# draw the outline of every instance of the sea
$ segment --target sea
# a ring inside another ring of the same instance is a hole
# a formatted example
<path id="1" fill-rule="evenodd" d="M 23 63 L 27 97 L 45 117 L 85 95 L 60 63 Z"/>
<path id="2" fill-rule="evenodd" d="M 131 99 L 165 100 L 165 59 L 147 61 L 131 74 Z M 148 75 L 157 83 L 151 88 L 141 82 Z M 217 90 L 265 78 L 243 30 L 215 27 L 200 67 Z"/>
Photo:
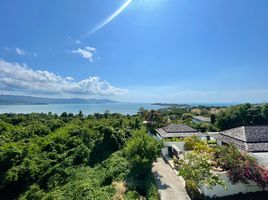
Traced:
<path id="1" fill-rule="evenodd" d="M 64 112 L 76 114 L 81 110 L 85 114 L 103 113 L 107 111 L 111 113 L 117 113 L 133 115 L 137 113 L 141 107 L 148 110 L 157 110 L 161 108 L 167 107 L 168 106 L 155 105 L 148 103 L 110 103 L 94 104 L 55 104 L 33 105 L 0 105 L 0 114 L 5 113 L 21 113 L 25 114 L 32 113 L 46 113 L 51 112 L 54 114 L 61 114 Z M 188 105 L 195 106 L 201 105 L 206 106 L 229 106 L 236 105 L 239 103 L 192 103 Z"/>
<path id="2" fill-rule="evenodd" d="M 149 103 L 109 103 L 105 104 L 59 104 L 37 105 L 0 105 L 0 113 L 21 113 L 25 114 L 30 113 L 46 113 L 51 112 L 54 114 L 60 114 L 64 112 L 77 114 L 80 110 L 85 114 L 103 113 L 107 111 L 111 113 L 116 113 L 127 114 L 131 115 L 136 114 L 141 107 L 145 108 L 146 109 L 152 109 L 156 110 L 163 107 L 163 106 L 149 104 Z"/>

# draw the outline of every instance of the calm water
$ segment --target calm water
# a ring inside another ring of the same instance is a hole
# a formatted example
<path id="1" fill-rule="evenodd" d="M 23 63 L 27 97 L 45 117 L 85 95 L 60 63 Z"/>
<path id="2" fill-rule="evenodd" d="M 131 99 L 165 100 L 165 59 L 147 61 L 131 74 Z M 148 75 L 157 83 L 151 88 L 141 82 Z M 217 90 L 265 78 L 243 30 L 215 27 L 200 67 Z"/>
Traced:
<path id="1" fill-rule="evenodd" d="M 60 114 L 64 112 L 71 113 L 78 113 L 81 109 L 84 114 L 103 113 L 108 110 L 112 113 L 131 114 L 136 114 L 138 111 L 140 107 L 144 107 L 146 109 L 158 109 L 162 107 L 160 106 L 152 105 L 148 104 L 128 103 L 111 103 L 109 104 L 61 104 L 39 105 L 0 105 L 0 113 L 30 113 L 34 112 L 41 113 L 46 113 L 50 112 Z"/>

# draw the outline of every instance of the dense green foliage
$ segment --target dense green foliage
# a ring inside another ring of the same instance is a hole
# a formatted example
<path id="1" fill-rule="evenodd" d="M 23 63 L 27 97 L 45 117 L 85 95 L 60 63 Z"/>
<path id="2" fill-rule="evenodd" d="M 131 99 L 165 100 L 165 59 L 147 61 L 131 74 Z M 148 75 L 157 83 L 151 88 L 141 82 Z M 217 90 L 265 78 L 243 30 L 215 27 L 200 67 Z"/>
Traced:
<path id="1" fill-rule="evenodd" d="M 118 199 L 117 196 L 127 199 L 138 199 L 140 195 L 147 196 L 148 199 L 158 199 L 157 193 L 154 188 L 153 178 L 151 176 L 151 164 L 159 152 L 160 144 L 148 136 L 142 127 L 139 118 L 135 116 L 125 116 L 118 114 L 111 114 L 107 113 L 84 116 L 82 112 L 76 115 L 65 113 L 59 116 L 51 114 L 4 114 L 0 115 L 0 195 L 1 199 Z M 136 177 L 132 170 L 137 163 L 135 161 L 139 156 L 142 161 L 139 166 L 148 169 L 142 179 Z M 125 190 L 118 189 L 118 184 L 126 182 Z M 135 186 L 136 181 L 143 183 L 143 188 Z M 145 149 L 147 151 L 141 154 L 136 148 L 140 150 Z M 142 143 L 136 143 L 140 136 L 142 139 Z M 134 141 L 136 146 L 132 146 Z"/>
<path id="2" fill-rule="evenodd" d="M 144 134 L 144 130 L 137 130 L 139 131 L 135 131 L 133 136 L 126 145 L 123 152 L 127 160 L 130 162 L 131 166 L 130 171 L 131 169 L 131 174 L 133 186 L 134 187 L 139 191 L 142 192 L 142 188 L 146 187 L 150 187 L 151 178 L 147 176 L 149 175 L 151 171 L 153 162 L 160 154 L 161 146 L 162 148 L 162 143 L 149 136 L 148 134 Z"/>
<path id="3" fill-rule="evenodd" d="M 268 125 L 268 104 L 266 104 L 262 106 L 257 106 L 249 104 L 243 104 L 245 105 L 234 106 L 227 109 L 219 113 L 217 117 L 216 122 L 217 127 L 221 130 L 224 130 L 241 126 L 254 125 Z"/>
<path id="4" fill-rule="evenodd" d="M 157 111 L 149 111 L 142 108 L 140 109 L 139 114 L 142 118 L 144 120 L 148 121 L 148 127 L 151 129 L 162 127 L 167 124 L 170 123 L 186 124 L 202 132 L 207 132 L 220 131 L 241 126 L 258 125 L 268 125 L 268 104 L 262 104 L 256 105 L 248 103 L 229 107 L 202 106 L 194 107 L 189 106 L 187 107 L 181 107 L 173 106 L 160 109 Z M 210 117 L 212 123 L 203 122 L 197 123 L 193 123 L 192 118 L 194 116 L 199 116 Z"/>

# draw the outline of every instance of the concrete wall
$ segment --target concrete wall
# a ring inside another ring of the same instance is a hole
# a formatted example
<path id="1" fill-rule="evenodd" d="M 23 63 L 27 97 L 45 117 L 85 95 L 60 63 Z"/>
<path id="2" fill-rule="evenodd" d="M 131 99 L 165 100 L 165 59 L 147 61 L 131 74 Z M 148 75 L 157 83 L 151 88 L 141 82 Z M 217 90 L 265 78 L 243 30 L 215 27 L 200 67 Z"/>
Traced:
<path id="1" fill-rule="evenodd" d="M 183 151 L 184 151 L 184 142 L 164 142 L 164 146 L 166 147 L 170 146 L 175 145 L 180 149 Z"/>
<path id="2" fill-rule="evenodd" d="M 209 189 L 205 187 L 202 187 L 201 189 L 204 195 L 212 198 L 213 197 L 220 197 L 232 195 L 240 193 L 247 193 L 251 192 L 264 191 L 254 182 L 250 181 L 250 184 L 245 184 L 241 183 L 233 184 L 229 181 L 229 179 L 226 174 L 226 172 L 218 172 L 218 173 L 222 179 L 223 179 L 226 184 L 227 190 L 226 190 L 221 186 L 220 185 L 216 185 L 213 189 Z"/>
<path id="3" fill-rule="evenodd" d="M 165 147 L 161 149 L 161 152 L 163 156 L 168 156 L 168 149 L 169 148 Z"/>

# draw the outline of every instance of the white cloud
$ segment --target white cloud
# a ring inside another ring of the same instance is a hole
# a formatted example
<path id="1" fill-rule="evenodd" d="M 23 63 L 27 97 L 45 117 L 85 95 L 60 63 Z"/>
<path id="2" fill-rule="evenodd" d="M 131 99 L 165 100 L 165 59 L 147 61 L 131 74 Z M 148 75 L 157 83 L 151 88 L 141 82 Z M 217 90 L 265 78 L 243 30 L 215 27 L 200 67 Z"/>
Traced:
<path id="1" fill-rule="evenodd" d="M 10 63 L 0 59 L 0 91 L 14 91 L 27 93 L 54 94 L 69 94 L 92 95 L 117 95 L 126 94 L 128 91 L 125 89 L 115 87 L 106 81 L 96 76 L 89 77 L 86 79 L 77 82 L 76 83 L 72 77 L 62 77 L 51 72 L 38 70 L 34 70 L 24 65 L 16 63 Z"/>
<path id="2" fill-rule="evenodd" d="M 90 61 L 91 62 L 95 61 L 94 60 L 94 54 L 96 51 L 97 50 L 93 47 L 86 47 L 83 49 L 79 48 L 75 50 L 70 51 L 72 52 L 72 53 L 81 55 L 82 57 Z"/>
<path id="3" fill-rule="evenodd" d="M 31 53 L 26 51 L 27 50 L 25 50 L 21 48 L 17 47 L 13 49 L 13 48 L 6 47 L 4 48 L 7 52 L 8 51 L 18 54 L 16 55 L 25 56 L 32 56 L 36 57 L 39 55 L 35 52 Z"/>
<path id="4" fill-rule="evenodd" d="M 87 47 L 89 46 L 85 47 L 85 49 L 89 51 L 94 52 L 96 51 L 96 48 L 92 47 Z"/>
<path id="5" fill-rule="evenodd" d="M 76 40 L 75 43 L 77 44 L 81 44 L 81 41 L 80 40 Z"/>
<path id="6" fill-rule="evenodd" d="M 15 48 L 16 53 L 19 55 L 26 55 L 26 51 L 23 49 L 19 48 Z"/>

